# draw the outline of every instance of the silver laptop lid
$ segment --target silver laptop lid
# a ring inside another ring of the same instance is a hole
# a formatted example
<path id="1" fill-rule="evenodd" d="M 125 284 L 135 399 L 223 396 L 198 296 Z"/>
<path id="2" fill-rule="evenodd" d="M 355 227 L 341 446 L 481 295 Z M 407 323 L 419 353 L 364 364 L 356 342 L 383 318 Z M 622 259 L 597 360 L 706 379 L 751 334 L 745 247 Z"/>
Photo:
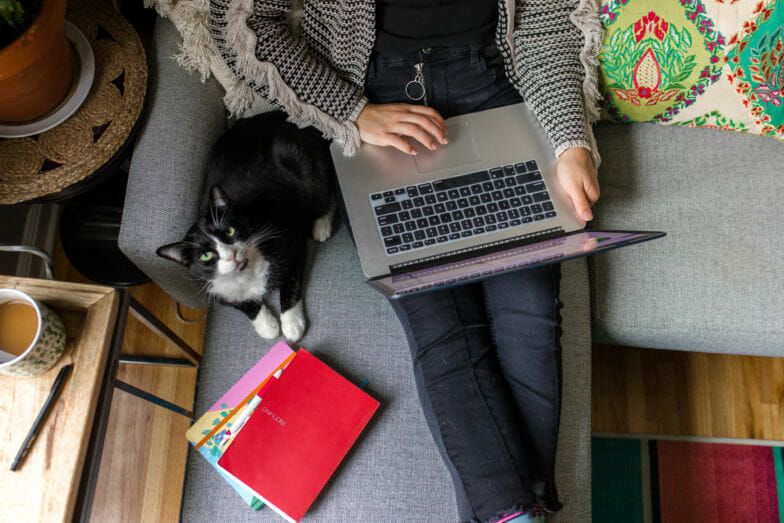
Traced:
<path id="1" fill-rule="evenodd" d="M 490 277 L 505 272 L 530 268 L 552 263 L 556 263 L 646 241 L 665 236 L 664 232 L 585 230 L 503 250 L 484 254 L 461 261 L 449 261 L 440 264 L 384 276 L 371 280 L 370 284 L 388 297 L 396 297 L 442 287 L 461 284 L 468 280 L 474 281 Z"/>
<path id="2" fill-rule="evenodd" d="M 476 249 L 526 235 L 532 236 L 539 232 L 559 230 L 569 232 L 583 228 L 583 223 L 576 218 L 570 201 L 555 178 L 555 154 L 545 131 L 524 103 L 446 119 L 449 143 L 433 152 L 418 144 L 416 156 L 411 156 L 390 147 L 378 147 L 364 143 L 355 157 L 344 157 L 341 146 L 333 144 L 331 150 L 340 186 L 364 273 L 369 278 L 390 274 L 395 268 L 461 252 L 468 256 Z M 532 160 L 536 161 L 558 217 L 520 227 L 510 228 L 412 251 L 389 254 L 383 243 L 369 195 L 461 175 L 480 172 L 503 166 L 510 166 Z"/>

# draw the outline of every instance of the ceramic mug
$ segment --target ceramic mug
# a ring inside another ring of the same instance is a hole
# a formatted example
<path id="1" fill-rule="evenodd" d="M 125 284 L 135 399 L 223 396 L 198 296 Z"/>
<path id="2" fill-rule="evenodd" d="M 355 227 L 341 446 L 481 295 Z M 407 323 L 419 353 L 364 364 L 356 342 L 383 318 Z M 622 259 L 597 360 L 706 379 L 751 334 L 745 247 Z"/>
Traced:
<path id="1" fill-rule="evenodd" d="M 65 347 L 66 335 L 62 320 L 50 309 L 22 291 L 8 288 L 0 288 L 0 373 L 18 377 L 32 377 L 47 371 L 59 360 Z"/>

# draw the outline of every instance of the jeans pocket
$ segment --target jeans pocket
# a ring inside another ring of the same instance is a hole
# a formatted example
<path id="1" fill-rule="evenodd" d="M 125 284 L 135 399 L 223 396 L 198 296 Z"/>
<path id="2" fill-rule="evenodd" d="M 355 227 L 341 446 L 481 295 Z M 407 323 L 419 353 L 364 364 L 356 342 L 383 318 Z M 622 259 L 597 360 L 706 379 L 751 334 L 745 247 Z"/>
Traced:
<path id="1" fill-rule="evenodd" d="M 499 75 L 503 76 L 503 71 L 504 67 L 503 62 L 503 58 L 495 44 L 490 44 L 478 48 L 478 66 L 480 67 L 480 71 L 493 81 L 497 79 Z"/>
<path id="2" fill-rule="evenodd" d="M 375 56 L 372 54 L 367 67 L 365 78 L 365 85 L 371 83 L 375 80 L 376 76 L 376 71 Z"/>
<path id="3" fill-rule="evenodd" d="M 394 62 L 370 60 L 364 88 L 366 95 L 371 103 L 414 103 L 406 95 L 406 85 L 415 78 L 416 70 L 413 64 L 404 61 Z"/>

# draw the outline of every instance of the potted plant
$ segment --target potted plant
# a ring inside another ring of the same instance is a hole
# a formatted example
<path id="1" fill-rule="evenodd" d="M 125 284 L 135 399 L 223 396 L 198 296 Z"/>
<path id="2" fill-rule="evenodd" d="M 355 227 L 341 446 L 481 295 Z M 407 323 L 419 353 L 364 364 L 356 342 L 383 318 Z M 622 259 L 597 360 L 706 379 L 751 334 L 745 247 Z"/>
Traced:
<path id="1" fill-rule="evenodd" d="M 71 51 L 64 23 L 66 0 L 0 0 L 0 121 L 19 122 L 33 120 L 55 109 L 69 92 L 73 78 Z"/>

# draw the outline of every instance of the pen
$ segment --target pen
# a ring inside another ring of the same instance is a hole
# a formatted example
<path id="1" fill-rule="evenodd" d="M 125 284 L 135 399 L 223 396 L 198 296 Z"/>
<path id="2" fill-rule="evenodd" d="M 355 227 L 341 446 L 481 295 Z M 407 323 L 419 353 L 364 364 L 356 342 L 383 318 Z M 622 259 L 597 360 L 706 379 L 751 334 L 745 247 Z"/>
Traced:
<path id="1" fill-rule="evenodd" d="M 269 388 L 274 381 L 269 380 L 262 388 L 240 412 L 236 420 L 233 421 L 231 429 L 228 431 L 228 435 L 236 435 L 244 425 L 247 420 L 260 403 L 264 394 Z M 278 379 L 282 373 L 282 369 L 280 369 L 271 375 L 275 378 Z"/>
<path id="2" fill-rule="evenodd" d="M 69 364 L 62 367 L 51 387 L 49 395 L 46 400 L 25 439 L 11 466 L 11 471 L 15 471 L 19 466 L 32 445 L 56 398 L 74 364 Z"/>
<path id="3" fill-rule="evenodd" d="M 247 420 L 261 402 L 261 398 L 257 395 L 248 403 L 240 413 L 237 419 L 233 424 L 229 432 L 230 435 L 236 435 L 244 425 Z"/>

